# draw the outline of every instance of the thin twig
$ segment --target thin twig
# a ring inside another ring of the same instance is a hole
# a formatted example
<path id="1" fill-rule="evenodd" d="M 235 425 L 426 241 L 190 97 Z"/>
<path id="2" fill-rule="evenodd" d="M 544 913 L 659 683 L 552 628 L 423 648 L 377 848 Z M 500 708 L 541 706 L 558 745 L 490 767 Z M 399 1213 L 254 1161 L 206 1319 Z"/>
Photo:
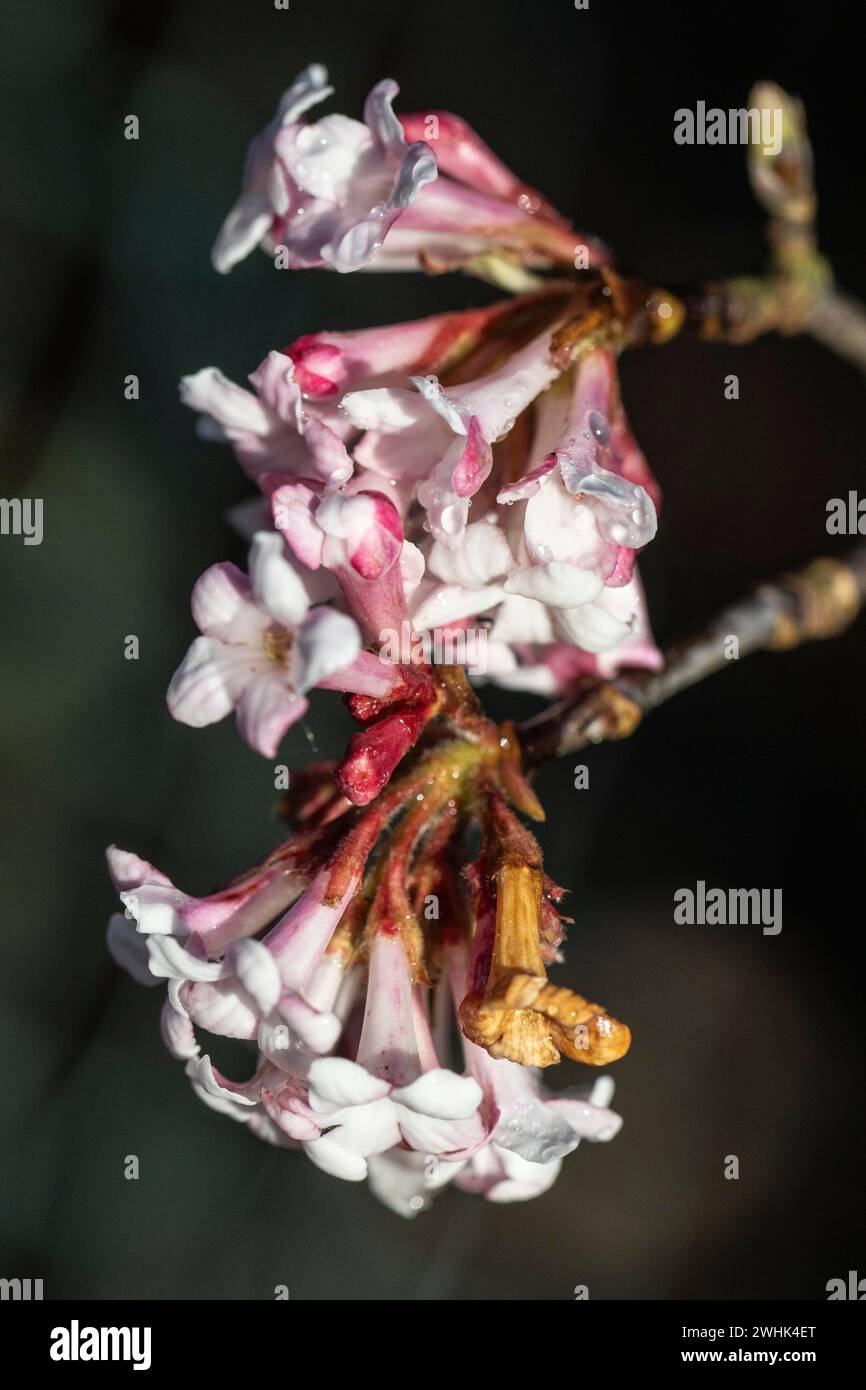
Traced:
<path id="1" fill-rule="evenodd" d="M 821 299 L 806 325 L 806 331 L 828 348 L 866 372 L 866 307 L 854 298 L 834 289 Z"/>
<path id="2" fill-rule="evenodd" d="M 866 307 L 835 289 L 829 266 L 818 251 L 815 227 L 817 206 L 812 158 L 802 105 L 773 84 L 761 83 L 751 92 L 750 105 L 760 110 L 783 110 L 782 148 L 770 152 L 759 145 L 749 148 L 749 172 L 754 194 L 766 213 L 770 263 L 765 275 L 704 282 L 678 290 L 667 305 L 668 334 L 653 333 L 652 307 L 665 299 L 658 290 L 651 301 L 641 300 L 633 285 L 626 284 L 615 307 L 623 341 L 663 341 L 685 326 L 703 338 L 743 344 L 773 329 L 787 334 L 806 331 L 841 356 L 866 370 Z M 850 625 L 866 601 L 866 546 L 859 546 L 845 560 L 817 559 L 800 572 L 759 586 L 752 594 L 728 607 L 700 632 L 668 649 L 660 672 L 623 672 L 615 682 L 585 678 L 570 695 L 518 729 L 525 764 L 529 767 L 594 743 L 629 736 L 647 712 L 738 658 L 759 650 L 776 650 L 835 635 Z"/>
<path id="3" fill-rule="evenodd" d="M 522 725 L 518 731 L 526 766 L 532 766 L 598 742 L 626 737 L 634 731 L 644 715 L 677 694 L 727 666 L 733 660 L 761 650 L 786 650 L 807 641 L 834 637 L 848 627 L 866 603 L 866 544 L 853 550 L 845 560 L 817 559 L 800 571 L 762 584 L 750 595 L 729 606 L 699 632 L 667 649 L 663 667 L 659 672 L 625 671 L 614 681 L 584 679 L 571 696 Z"/>

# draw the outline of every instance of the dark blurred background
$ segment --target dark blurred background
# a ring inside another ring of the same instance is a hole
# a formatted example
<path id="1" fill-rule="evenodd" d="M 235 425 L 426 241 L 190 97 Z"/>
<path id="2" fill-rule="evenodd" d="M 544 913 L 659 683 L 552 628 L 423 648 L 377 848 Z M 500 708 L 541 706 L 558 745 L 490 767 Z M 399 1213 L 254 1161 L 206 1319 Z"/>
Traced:
<path id="1" fill-rule="evenodd" d="M 568 1300 L 579 1283 L 596 1299 L 825 1298 L 826 1280 L 866 1266 L 863 1236 L 862 963 L 866 624 L 833 643 L 745 661 L 658 711 L 631 742 L 589 752 L 590 790 L 573 790 L 573 758 L 538 780 L 550 816 L 541 836 L 551 874 L 572 888 L 568 963 L 557 974 L 628 1021 L 636 1041 L 615 1074 L 624 1130 L 610 1146 L 582 1146 L 544 1199 L 500 1208 L 452 1191 L 411 1224 L 380 1208 L 365 1188 L 328 1178 L 299 1156 L 273 1150 L 199 1104 L 158 1039 L 159 992 L 137 989 L 107 959 L 103 931 L 114 902 L 101 855 L 110 840 L 148 856 L 191 892 L 210 890 L 277 842 L 272 767 L 242 745 L 231 723 L 198 732 L 173 724 L 163 706 L 164 687 L 192 635 L 186 595 L 204 566 L 243 553 L 223 514 L 249 491 L 229 452 L 197 441 L 175 386 L 181 374 L 214 363 L 239 380 L 271 349 L 315 328 L 363 326 L 486 301 L 491 292 L 467 278 L 274 273 L 260 254 L 223 279 L 210 269 L 209 244 L 237 191 L 244 150 L 294 75 L 312 59 L 327 63 L 338 93 L 330 108 L 358 116 L 366 90 L 386 74 L 401 82 L 401 108 L 461 112 L 517 172 L 654 282 L 756 269 L 763 255 L 763 223 L 747 187 L 743 149 L 676 146 L 672 115 L 679 106 L 745 106 L 752 80 L 770 77 L 805 99 L 816 156 L 822 245 L 844 287 L 866 296 L 862 84 L 850 4 L 665 3 L 463 0 L 459 5 L 293 0 L 285 13 L 266 0 L 148 0 L 148 4 L 44 0 L 3 6 L 0 416 L 3 495 L 45 498 L 44 544 L 2 539 L 2 1054 L 5 1067 L 0 1275 L 44 1278 L 46 1297 L 269 1298 L 280 1283 L 297 1299 Z M 863 378 L 810 340 L 772 337 L 741 350 L 681 343 L 630 353 L 623 365 L 626 409 L 667 496 L 660 533 L 641 562 L 658 638 L 670 639 L 763 576 L 845 545 L 825 532 L 825 501 L 863 483 Z M 702 877 L 709 885 L 783 888 L 784 931 L 674 925 L 672 893 Z M 337 751 L 347 725 L 334 700 L 324 696 L 283 747 L 288 764 Z M 490 696 L 495 713 L 520 718 L 538 707 L 530 697 Z M 124 401 L 125 374 L 140 376 L 141 400 Z M 140 1181 L 123 1179 L 125 1155 L 140 1156 Z M 140 661 L 123 659 L 125 635 L 139 635 Z M 140 117 L 140 141 L 123 139 L 125 115 Z M 724 377 L 739 375 L 740 400 L 724 400 Z M 739 1181 L 722 1176 L 728 1154 L 740 1157 Z M 551 1085 L 585 1079 L 565 1063 Z"/>

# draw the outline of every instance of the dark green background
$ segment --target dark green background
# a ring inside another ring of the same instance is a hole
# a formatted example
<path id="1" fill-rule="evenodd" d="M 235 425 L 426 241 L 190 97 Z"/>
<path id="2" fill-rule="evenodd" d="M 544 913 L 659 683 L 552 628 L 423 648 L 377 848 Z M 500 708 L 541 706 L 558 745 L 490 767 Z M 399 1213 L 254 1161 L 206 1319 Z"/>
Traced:
<path id="1" fill-rule="evenodd" d="M 230 724 L 199 732 L 172 724 L 163 691 L 192 634 L 186 595 L 206 564 L 243 555 L 223 513 L 248 490 L 228 451 L 199 443 L 175 393 L 178 376 L 213 362 L 238 380 L 270 349 L 320 327 L 355 327 L 481 302 L 490 292 L 464 278 L 276 273 L 260 255 L 222 279 L 209 268 L 209 244 L 237 189 L 244 148 L 295 73 L 314 58 L 329 64 L 342 111 L 357 115 L 366 89 L 385 74 L 401 81 L 405 109 L 453 109 L 467 117 L 515 169 L 652 280 L 747 270 L 762 256 L 762 223 L 747 191 L 742 150 L 676 147 L 672 112 L 683 104 L 744 105 L 751 80 L 771 76 L 807 98 L 817 156 L 823 245 L 848 288 L 863 294 L 863 82 L 848 71 L 854 6 L 638 5 L 596 0 L 580 14 L 566 1 L 445 5 L 295 1 L 282 13 L 265 0 L 102 3 L 44 0 L 3 6 L 0 419 L 3 495 L 45 498 L 45 543 L 2 537 L 2 961 L 3 1155 L 0 1276 L 44 1277 L 46 1297 L 269 1298 L 284 1283 L 294 1299 L 567 1299 L 584 1282 L 593 1298 L 823 1298 L 826 1281 L 864 1264 L 860 937 L 863 921 L 864 624 L 833 645 L 745 662 L 658 712 L 630 744 L 589 753 L 590 791 L 573 791 L 571 765 L 546 769 L 538 784 L 550 816 L 542 837 L 551 873 L 573 890 L 568 964 L 558 974 L 632 1024 L 634 1049 L 616 1071 L 624 1130 L 610 1146 L 582 1146 L 548 1197 L 500 1208 L 452 1191 L 412 1224 L 380 1208 L 364 1188 L 331 1180 L 299 1156 L 272 1150 L 197 1103 L 158 1039 L 159 992 L 136 989 L 107 959 L 102 933 L 113 902 L 101 856 L 111 839 L 148 856 L 194 893 L 233 875 L 276 841 L 272 767 L 244 748 Z M 625 402 L 667 496 L 661 531 L 643 565 L 658 634 L 669 638 L 762 575 L 841 545 L 824 534 L 825 502 L 863 481 L 863 379 L 809 341 L 771 339 L 744 350 L 675 345 L 637 352 L 624 363 Z M 711 884 L 784 888 L 784 932 L 674 926 L 672 892 L 701 878 Z M 287 763 L 338 749 L 346 721 L 327 695 L 283 746 Z M 495 712 L 521 716 L 534 702 L 498 695 Z M 123 401 L 123 377 L 140 375 L 141 400 Z M 726 373 L 740 375 L 740 401 L 722 399 Z M 140 1181 L 123 1180 L 126 1154 L 140 1156 Z M 123 639 L 138 634 L 141 660 L 123 660 Z M 123 140 L 127 113 L 139 115 L 141 140 Z M 739 1182 L 722 1178 L 729 1153 L 740 1156 Z M 583 1080 L 566 1064 L 550 1084 Z"/>

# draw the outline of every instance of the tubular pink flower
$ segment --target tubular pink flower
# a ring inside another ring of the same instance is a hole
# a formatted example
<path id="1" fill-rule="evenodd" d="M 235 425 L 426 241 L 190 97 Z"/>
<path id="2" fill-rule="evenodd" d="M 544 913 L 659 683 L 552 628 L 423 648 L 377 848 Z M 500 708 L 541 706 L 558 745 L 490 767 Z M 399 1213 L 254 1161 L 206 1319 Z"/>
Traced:
<path id="1" fill-rule="evenodd" d="M 446 1155 L 453 1160 L 465 1158 L 486 1140 L 486 1128 L 477 1113 L 482 1091 L 475 1081 L 435 1066 L 425 1068 L 421 1058 L 436 1062 L 429 1031 L 415 1007 L 408 961 L 400 935 L 379 931 L 370 946 L 370 972 L 364 1021 L 356 1059 L 327 1058 L 314 1062 L 309 1072 L 309 1108 L 325 1133 L 303 1145 L 314 1163 L 337 1176 L 357 1181 L 367 1176 L 367 1159 L 401 1143 L 423 1154 Z"/>
<path id="2" fill-rule="evenodd" d="M 272 532 L 260 532 L 252 540 L 249 579 L 231 563 L 212 566 L 198 581 L 192 595 L 193 616 L 201 633 L 172 679 L 166 700 L 173 717 L 196 728 L 218 721 L 234 709 L 242 737 L 257 751 L 272 758 L 286 730 L 307 711 L 306 691 L 327 680 L 332 688 L 369 693 L 374 683 L 368 658 L 354 668 L 362 646 L 357 626 L 350 617 L 326 607 L 312 608 L 302 580 L 286 559 L 282 540 Z M 382 662 L 381 692 L 393 687 L 394 675 Z"/>
<path id="3" fill-rule="evenodd" d="M 505 596 L 504 579 L 516 564 L 505 534 L 491 521 L 478 521 L 467 525 L 462 546 L 454 550 L 437 541 L 432 545 L 427 560 L 428 579 L 423 581 L 412 594 L 411 603 L 412 620 L 418 631 L 434 629 L 475 616 L 500 603 Z"/>
<path id="4" fill-rule="evenodd" d="M 474 1155 L 468 1166 L 456 1176 L 456 1185 L 464 1191 L 483 1196 L 489 1201 L 501 1203 L 530 1200 L 541 1196 L 553 1186 L 561 1172 L 562 1160 L 557 1159 L 545 1164 L 529 1162 L 514 1152 L 491 1144 Z"/>
<path id="5" fill-rule="evenodd" d="M 265 473 L 311 476 L 336 487 L 350 479 L 354 467 L 339 433 L 340 420 L 328 417 L 322 408 L 315 412 L 304 403 L 291 357 L 271 351 L 249 379 L 255 390 L 251 392 L 230 382 L 218 369 L 211 366 L 181 380 L 180 392 L 183 403 L 202 414 L 198 432 L 208 440 L 231 443 L 241 466 L 257 483 Z"/>
<path id="6" fill-rule="evenodd" d="M 308 108 L 332 94 L 324 67 L 312 64 L 284 95 L 270 125 L 251 143 L 240 198 L 224 224 L 213 249 L 213 264 L 225 273 L 259 244 L 270 253 L 283 246 L 288 267 L 329 266 L 340 271 L 459 266 L 480 257 L 502 255 L 533 265 L 574 265 L 579 248 L 586 251 L 587 264 L 602 265 L 608 256 L 598 239 L 575 233 L 537 192 L 520 183 L 466 125 L 448 114 L 397 119 L 390 106 L 399 89 L 390 79 L 377 84 L 365 103 L 363 124 L 335 114 L 308 125 L 299 119 Z M 440 178 L 427 131 L 434 147 L 442 152 L 449 176 Z"/>
<path id="7" fill-rule="evenodd" d="M 538 191 L 521 182 L 462 118 L 447 112 L 439 111 L 432 113 L 416 113 L 399 116 L 407 140 L 434 138 L 428 132 L 435 130 L 435 145 L 440 173 L 468 186 L 514 205 L 525 213 L 567 228 L 567 222 Z"/>
<path id="8" fill-rule="evenodd" d="M 306 400 L 332 404 L 342 393 L 386 383 L 396 375 L 407 377 L 427 371 L 492 325 L 511 310 L 511 302 L 505 301 L 483 308 L 435 315 L 428 318 L 373 328 L 342 332 L 327 331 L 305 335 L 287 346 L 283 352 L 294 361 L 296 381 Z"/>
<path id="9" fill-rule="evenodd" d="M 308 108 L 332 94 L 324 66 L 310 65 L 283 96 L 273 121 L 253 142 L 248 155 L 240 199 L 222 227 L 213 250 L 214 268 L 225 273 L 260 243 L 269 253 L 284 245 L 290 269 L 326 265 L 343 272 L 364 268 L 380 249 L 391 228 L 417 196 L 422 187 L 437 177 L 436 160 L 428 145 L 420 141 L 407 144 L 390 104 L 399 89 L 390 79 L 379 83 L 366 100 L 363 124 L 339 115 L 327 116 L 315 124 L 304 124 L 298 119 Z"/>
<path id="10" fill-rule="evenodd" d="M 367 1174 L 370 1188 L 376 1198 L 398 1215 L 411 1219 L 430 1207 L 437 1192 L 453 1181 L 469 1162 L 466 1158 L 452 1161 L 396 1146 L 383 1153 L 367 1156 Z"/>
<path id="11" fill-rule="evenodd" d="M 371 641 L 378 642 L 384 630 L 398 631 L 407 614 L 401 564 L 404 546 L 403 528 L 396 506 L 380 492 L 364 490 L 353 494 L 320 494 L 304 484 L 277 485 L 271 498 L 275 524 L 300 560 L 314 570 L 321 565 L 334 574 L 345 595 L 349 607 Z"/>
<path id="12" fill-rule="evenodd" d="M 426 512 L 425 526 L 439 542 L 456 549 L 463 541 L 471 499 L 485 482 L 492 468 L 491 445 L 510 433 L 519 414 L 559 376 L 560 370 L 550 353 L 551 331 L 549 327 L 509 357 L 496 371 L 463 385 L 443 388 L 434 375 L 411 378 L 419 396 L 398 387 L 353 391 L 343 396 L 342 407 L 352 425 L 367 432 L 354 451 L 355 462 L 387 478 L 420 478 L 417 497 Z"/>
<path id="13" fill-rule="evenodd" d="M 348 903 L 358 886 L 360 871 L 351 880 L 349 885 L 338 900 L 332 903 L 326 897 L 331 872 L 326 867 L 315 877 L 297 902 L 289 911 L 265 936 L 264 943 L 276 961 L 280 978 L 285 989 L 304 996 L 311 987 L 328 945 Z"/>
<path id="14" fill-rule="evenodd" d="M 505 630 L 510 608 L 517 604 L 533 606 L 543 614 L 539 604 L 531 605 L 531 601 L 507 597 L 499 609 L 486 650 L 486 677 L 507 689 L 524 690 L 546 696 L 562 696 L 584 675 L 613 680 L 622 669 L 660 670 L 664 659 L 651 634 L 645 599 L 636 568 L 628 591 L 634 601 L 627 635 L 609 650 L 599 653 L 588 652 L 570 643 L 551 641 L 552 629 L 548 625 L 546 640 L 537 642 L 520 641 Z"/>
<path id="15" fill-rule="evenodd" d="M 187 1061 L 186 1070 L 194 1090 L 201 1100 L 211 1108 L 243 1123 L 249 1123 L 261 1109 L 260 1103 L 263 1090 L 278 1076 L 277 1069 L 264 1060 L 252 1078 L 245 1082 L 232 1082 L 214 1067 L 208 1055 L 197 1055 Z"/>
<path id="16" fill-rule="evenodd" d="M 112 846 L 106 852 L 109 872 L 126 910 L 127 918 L 140 933 L 183 937 L 194 935 L 205 943 L 210 954 L 219 954 L 229 942 L 255 934 L 289 906 L 303 889 L 304 877 L 296 869 L 293 861 L 278 863 L 247 876 L 242 883 L 203 898 L 191 896 L 174 887 L 166 875 L 135 855 Z"/>
<path id="17" fill-rule="evenodd" d="M 440 172 L 436 185 L 424 190 L 396 232 L 388 251 L 392 257 L 411 253 L 413 232 L 418 236 L 418 252 L 440 268 L 495 251 L 504 251 L 528 262 L 574 264 L 578 247 L 586 248 L 588 265 L 601 265 L 608 259 L 607 251 L 598 240 L 572 231 L 568 224 L 537 191 L 522 183 L 463 120 L 447 112 L 405 115 L 400 118 L 407 139 L 427 138 L 435 150 Z M 426 232 L 428 240 L 423 251 L 421 238 Z"/>
<path id="18" fill-rule="evenodd" d="M 262 1056 L 280 1070 L 271 1074 L 275 1086 L 288 1075 L 305 1076 L 314 1059 L 337 1045 L 354 995 L 339 960 L 322 958 L 343 906 L 322 909 L 321 898 L 329 874 L 319 875 L 299 902 L 261 941 L 229 934 L 271 920 L 286 898 L 259 888 L 255 915 L 250 915 L 251 890 L 235 895 L 247 920 L 226 919 L 206 937 L 187 931 L 181 912 L 200 917 L 202 909 L 211 912 L 217 899 L 191 900 L 173 890 L 167 880 L 144 861 L 119 851 L 109 851 L 109 864 L 121 889 L 121 896 L 140 923 L 116 913 L 109 924 L 108 943 L 112 956 L 141 984 L 168 983 L 168 997 L 162 1013 L 161 1032 L 169 1052 L 181 1060 L 197 1059 L 193 1082 L 201 1095 L 200 1053 L 196 1027 L 217 1035 L 258 1041 Z M 163 896 L 158 902 L 149 901 L 149 894 L 158 890 Z M 207 1098 L 217 1093 L 204 1083 Z M 358 884 L 352 883 L 342 905 Z M 265 880 L 265 874 L 247 878 Z"/>
<path id="19" fill-rule="evenodd" d="M 598 350 L 583 357 L 575 371 L 571 400 L 558 427 L 559 402 L 550 399 L 539 413 L 535 457 L 544 448 L 552 431 L 557 430 L 555 447 L 532 464 L 522 479 L 499 491 L 498 502 L 519 505 L 523 525 L 518 550 L 526 559 L 505 579 L 504 588 L 517 602 L 504 601 L 491 634 L 494 642 L 539 644 L 559 639 L 590 653 L 606 654 L 630 640 L 638 624 L 641 593 L 633 577 L 636 550 L 653 538 L 656 528 L 655 485 L 625 421 L 617 391 L 613 356 Z M 545 609 L 544 619 L 525 604 L 528 599 Z"/>

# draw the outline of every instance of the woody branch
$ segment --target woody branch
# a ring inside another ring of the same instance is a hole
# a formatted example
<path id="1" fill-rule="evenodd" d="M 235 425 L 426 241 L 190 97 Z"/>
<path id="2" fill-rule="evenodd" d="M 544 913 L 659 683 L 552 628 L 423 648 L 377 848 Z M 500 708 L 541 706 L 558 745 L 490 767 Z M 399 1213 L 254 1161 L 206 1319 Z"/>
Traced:
<path id="1" fill-rule="evenodd" d="M 819 254 L 815 230 L 817 203 L 803 108 L 772 84 L 761 83 L 753 92 L 749 103 L 756 108 L 776 107 L 785 110 L 782 148 L 777 156 L 765 156 L 760 146 L 750 148 L 750 178 L 757 198 L 768 214 L 769 267 L 763 276 L 699 282 L 672 295 L 657 289 L 644 296 L 641 313 L 633 313 L 622 333 L 625 341 L 666 341 L 682 328 L 705 340 L 742 344 L 772 330 L 787 334 L 804 331 L 866 372 L 866 307 L 835 287 L 829 265 Z M 866 546 L 858 546 L 844 560 L 818 559 L 798 572 L 760 585 L 749 595 L 728 606 L 698 632 L 670 646 L 660 672 L 623 672 L 616 681 L 584 680 L 572 694 L 522 726 L 518 732 L 527 766 L 597 743 L 630 735 L 647 712 L 729 664 L 729 640 L 735 637 L 737 655 L 790 648 L 803 642 L 835 636 L 849 626 L 866 602 Z M 632 288 L 632 305 L 639 299 Z"/>

